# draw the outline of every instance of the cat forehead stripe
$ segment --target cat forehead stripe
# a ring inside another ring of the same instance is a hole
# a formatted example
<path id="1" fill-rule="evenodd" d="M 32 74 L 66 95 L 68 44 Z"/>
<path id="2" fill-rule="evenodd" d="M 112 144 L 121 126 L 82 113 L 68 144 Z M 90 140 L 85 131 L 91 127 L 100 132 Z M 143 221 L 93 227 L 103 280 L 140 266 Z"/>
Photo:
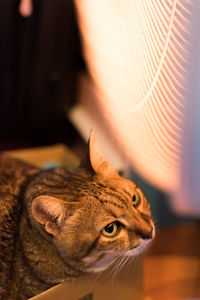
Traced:
<path id="1" fill-rule="evenodd" d="M 130 193 L 126 190 L 124 188 L 122 191 L 127 195 L 130 197 L 132 197 L 134 195 Z"/>
<path id="2" fill-rule="evenodd" d="M 127 206 L 127 201 L 128 203 L 129 199 L 127 199 L 127 197 L 116 191 L 114 192 L 115 191 L 110 191 L 108 187 L 108 191 L 107 189 L 106 194 L 112 197 L 113 198 L 115 198 L 126 206 Z"/>
<path id="3" fill-rule="evenodd" d="M 102 203 L 110 204 L 119 208 L 123 209 L 124 207 L 111 200 L 104 200 L 100 199 L 100 203 L 104 204 Z"/>
<path id="4" fill-rule="evenodd" d="M 121 202 L 126 205 L 129 200 L 123 193 L 122 195 L 122 191 L 117 191 L 117 190 L 113 188 L 108 186 L 104 186 L 103 184 L 97 184 L 97 186 L 101 191 L 101 188 L 103 188 L 106 194 L 110 196 L 114 197 Z M 132 197 L 132 195 L 128 195 L 131 197 Z"/>

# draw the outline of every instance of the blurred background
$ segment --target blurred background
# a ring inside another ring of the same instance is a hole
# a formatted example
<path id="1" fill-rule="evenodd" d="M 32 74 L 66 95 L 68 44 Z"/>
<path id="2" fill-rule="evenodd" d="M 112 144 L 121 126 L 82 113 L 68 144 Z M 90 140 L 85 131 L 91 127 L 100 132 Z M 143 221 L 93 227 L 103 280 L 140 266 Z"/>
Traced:
<path id="1" fill-rule="evenodd" d="M 59 1 L 33 1 L 33 11 L 26 17 L 22 16 L 19 11 L 20 1 L 10 0 L 3 0 L 0 4 L 0 18 L 1 22 L 0 31 L 1 42 L 0 53 L 1 68 L 0 93 L 0 120 L 1 148 L 22 147 L 50 144 L 59 141 L 72 145 L 76 138 L 76 133 L 73 129 L 66 116 L 69 109 L 75 102 L 77 98 L 78 80 L 78 76 L 80 72 L 85 72 L 86 68 L 82 54 L 80 38 L 79 32 L 75 16 L 75 10 L 73 1 L 57 0 Z"/>
<path id="2" fill-rule="evenodd" d="M 44 0 L 1 0 L 0 7 L 0 56 L 1 68 L 0 91 L 0 150 L 20 149 L 62 143 L 66 145 L 80 158 L 84 152 L 90 129 L 94 129 L 104 154 L 119 171 L 137 182 L 143 189 L 151 204 L 154 218 L 159 228 L 199 218 L 200 209 L 199 168 L 200 163 L 199 154 L 199 125 L 200 113 L 198 80 L 199 68 L 198 52 L 200 44 L 197 38 L 200 6 L 199 1 L 142 1 Z"/>

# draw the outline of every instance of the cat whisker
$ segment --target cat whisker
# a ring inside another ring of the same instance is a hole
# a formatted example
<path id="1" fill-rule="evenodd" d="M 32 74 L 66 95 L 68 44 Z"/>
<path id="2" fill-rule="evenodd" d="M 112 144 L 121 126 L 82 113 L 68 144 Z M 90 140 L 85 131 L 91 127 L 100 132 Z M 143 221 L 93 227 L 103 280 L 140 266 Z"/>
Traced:
<path id="1" fill-rule="evenodd" d="M 127 262 L 127 256 L 124 256 L 124 259 L 123 259 L 121 264 L 118 269 L 118 271 L 116 275 L 120 275 L 119 274 L 122 270 L 122 268 L 123 270 Z"/>
<path id="2" fill-rule="evenodd" d="M 130 257 L 126 257 L 126 260 L 124 261 L 123 268 L 124 272 L 128 272 L 128 271 L 130 264 L 131 258 Z"/>
<path id="3" fill-rule="evenodd" d="M 115 266 L 113 277 L 113 279 L 117 279 L 116 278 L 122 269 L 123 269 L 124 263 L 125 262 L 127 257 L 126 256 L 126 251 L 123 251 L 122 256 L 121 254 L 121 258 L 120 260 Z"/>
<path id="4" fill-rule="evenodd" d="M 113 283 L 113 278 L 115 271 L 117 263 L 116 263 L 119 259 L 118 255 L 113 261 L 112 266 L 109 270 L 108 275 L 109 276 L 111 277 Z"/>
<path id="5" fill-rule="evenodd" d="M 117 256 L 113 262 L 112 267 L 110 270 L 109 275 L 110 275 L 112 279 L 112 284 L 114 280 L 115 275 L 114 277 L 114 275 L 118 264 L 117 261 L 119 260 L 119 256 L 118 258 Z"/>

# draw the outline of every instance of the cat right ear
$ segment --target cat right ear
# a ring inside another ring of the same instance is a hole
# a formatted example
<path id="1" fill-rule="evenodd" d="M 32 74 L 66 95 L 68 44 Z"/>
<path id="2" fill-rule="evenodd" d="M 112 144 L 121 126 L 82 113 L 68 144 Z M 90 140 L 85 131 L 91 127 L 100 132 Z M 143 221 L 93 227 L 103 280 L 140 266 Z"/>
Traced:
<path id="1" fill-rule="evenodd" d="M 35 198 L 32 202 L 32 212 L 33 216 L 40 224 L 44 225 L 45 230 L 49 233 L 55 236 L 59 234 L 61 221 L 63 219 L 65 210 L 65 205 L 66 203 L 60 199 L 45 195 L 43 195 Z"/>
<path id="2" fill-rule="evenodd" d="M 109 177 L 118 176 L 117 172 L 109 163 L 104 157 L 102 154 L 101 150 L 98 143 L 97 142 L 95 134 L 93 130 L 91 130 L 89 139 L 88 146 L 87 154 L 84 160 L 83 159 L 79 167 L 87 169 L 91 172 L 95 174 L 98 174 L 104 177 Z"/>

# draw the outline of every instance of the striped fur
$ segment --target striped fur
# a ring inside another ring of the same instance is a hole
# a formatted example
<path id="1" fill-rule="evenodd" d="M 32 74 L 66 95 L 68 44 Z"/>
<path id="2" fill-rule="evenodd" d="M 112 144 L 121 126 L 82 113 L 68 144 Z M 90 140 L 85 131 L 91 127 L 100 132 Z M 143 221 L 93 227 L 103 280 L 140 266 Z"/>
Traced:
<path id="1" fill-rule="evenodd" d="M 62 168 L 46 171 L 38 169 L 21 161 L 10 158 L 3 154 L 0 157 L 0 299 L 27 299 L 58 283 L 75 278 L 89 272 L 97 272 L 106 268 L 122 253 L 131 256 L 142 250 L 147 243 L 144 239 L 153 228 L 149 206 L 146 199 L 139 188 L 132 182 L 121 177 L 111 169 L 107 172 L 105 177 L 102 170 L 98 173 L 97 168 L 94 172 L 85 167 L 72 170 Z M 103 235 L 102 230 L 105 226 L 116 221 L 120 224 L 116 235 L 110 238 Z M 140 194 L 141 202 L 137 208 L 132 206 L 132 199 L 135 189 Z M 111 170 L 112 174 L 108 175 Z"/>

